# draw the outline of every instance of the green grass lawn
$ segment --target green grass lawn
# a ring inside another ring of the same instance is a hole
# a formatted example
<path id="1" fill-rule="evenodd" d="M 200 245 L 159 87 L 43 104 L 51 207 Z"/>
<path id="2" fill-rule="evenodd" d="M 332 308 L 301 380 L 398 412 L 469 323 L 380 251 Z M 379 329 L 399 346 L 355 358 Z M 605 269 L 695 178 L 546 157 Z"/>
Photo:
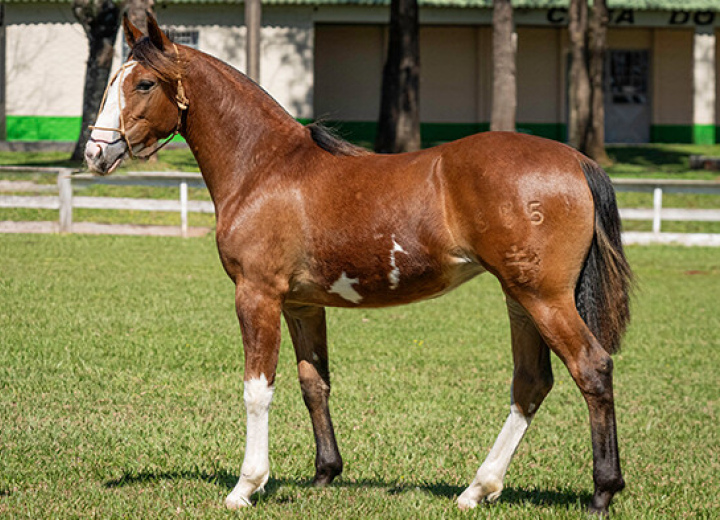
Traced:
<path id="1" fill-rule="evenodd" d="M 500 503 L 463 514 L 452 501 L 470 481 L 495 439 L 507 415 L 512 367 L 506 316 L 498 283 L 486 274 L 445 297 L 415 305 L 381 310 L 330 310 L 328 327 L 334 388 L 331 406 L 346 470 L 337 483 L 321 491 L 307 486 L 313 474 L 314 446 L 310 424 L 300 395 L 291 344 L 284 333 L 270 425 L 271 479 L 256 508 L 238 514 L 225 511 L 222 502 L 240 473 L 245 441 L 242 393 L 242 348 L 233 303 L 233 287 L 222 271 L 212 237 L 182 240 L 173 238 L 0 235 L 0 518 L 170 518 L 494 518 L 584 518 L 582 508 L 592 493 L 590 440 L 586 406 L 564 367 L 554 359 L 556 384 L 533 423 L 510 468 Z M 634 318 L 621 353 L 615 357 L 619 437 L 627 487 L 612 506 L 615 519 L 714 518 L 720 509 L 720 384 L 717 368 L 720 364 L 720 258 L 715 248 L 631 247 L 628 252 L 641 284 L 633 305 Z"/>

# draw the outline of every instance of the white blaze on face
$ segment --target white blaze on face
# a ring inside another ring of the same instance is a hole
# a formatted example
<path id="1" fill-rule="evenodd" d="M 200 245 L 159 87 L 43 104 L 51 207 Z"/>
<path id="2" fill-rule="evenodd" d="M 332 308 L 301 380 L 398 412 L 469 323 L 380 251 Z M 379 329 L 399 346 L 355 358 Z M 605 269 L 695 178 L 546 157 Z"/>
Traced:
<path id="1" fill-rule="evenodd" d="M 339 295 L 344 299 L 353 303 L 357 304 L 362 300 L 362 296 L 351 286 L 354 284 L 359 283 L 359 278 L 349 278 L 345 272 L 342 272 L 341 277 L 332 285 L 328 291 L 330 293 L 334 293 Z"/>
<path id="2" fill-rule="evenodd" d="M 247 417 L 247 431 L 245 456 L 241 471 L 241 476 L 237 484 L 226 500 L 226 507 L 235 509 L 251 505 L 250 497 L 254 493 L 263 489 L 269 477 L 269 409 L 273 397 L 274 387 L 268 385 L 267 379 L 263 373 L 259 378 L 245 381 L 244 395 Z"/>
<path id="3" fill-rule="evenodd" d="M 125 81 L 131 73 L 137 62 L 133 61 L 129 61 L 108 88 L 104 106 L 94 126 L 109 128 L 120 128 L 120 113 L 125 107 L 125 101 L 124 92 L 122 87 Z M 98 129 L 92 131 L 91 138 L 97 141 L 102 141 L 109 143 L 122 138 L 119 132 Z"/>
<path id="4" fill-rule="evenodd" d="M 85 158 L 90 169 L 103 174 L 109 174 L 120 164 L 127 150 L 126 141 L 118 130 L 105 130 L 101 128 L 120 129 L 120 113 L 125 107 L 125 100 L 122 86 L 137 62 L 131 61 L 124 65 L 120 72 L 114 77 L 109 86 L 105 98 L 105 103 L 94 126 L 99 127 L 93 129 L 85 149 Z"/>

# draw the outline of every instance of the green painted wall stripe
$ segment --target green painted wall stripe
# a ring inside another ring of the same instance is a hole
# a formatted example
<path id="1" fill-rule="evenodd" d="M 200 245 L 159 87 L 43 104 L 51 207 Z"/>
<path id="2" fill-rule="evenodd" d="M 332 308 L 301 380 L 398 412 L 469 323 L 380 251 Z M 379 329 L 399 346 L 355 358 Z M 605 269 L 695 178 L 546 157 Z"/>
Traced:
<path id="1" fill-rule="evenodd" d="M 697 125 L 697 124 L 693 126 L 693 143 L 703 145 L 715 144 L 716 140 L 716 129 L 715 125 Z"/>
<path id="2" fill-rule="evenodd" d="M 81 117 L 14 116 L 7 116 L 7 141 L 75 141 L 80 133 Z M 720 141 L 720 126 L 710 125 L 651 125 L 651 143 L 682 143 L 713 144 Z M 472 134 L 489 130 L 489 123 L 421 123 L 421 132 L 423 145 L 428 146 L 461 138 Z M 368 121 L 324 121 L 325 124 L 334 128 L 346 139 L 369 146 L 374 143 L 377 123 Z M 568 128 L 562 123 L 521 123 L 517 125 L 518 131 L 565 142 Z M 299 123 L 308 124 L 313 119 L 299 118 Z"/>
<path id="3" fill-rule="evenodd" d="M 73 142 L 77 140 L 80 132 L 81 124 L 81 117 L 32 116 L 7 116 L 7 141 L 56 141 Z M 175 136 L 171 142 L 181 142 L 185 140 L 180 136 Z"/>
<path id="4" fill-rule="evenodd" d="M 60 141 L 76 141 L 80 133 L 81 117 L 58 117 L 36 116 L 18 116 L 8 115 L 6 119 L 7 137 L 7 141 L 45 141 L 49 140 Z"/>
<path id="5" fill-rule="evenodd" d="M 652 125 L 650 134 L 652 143 L 693 143 L 693 130 L 692 125 Z"/>

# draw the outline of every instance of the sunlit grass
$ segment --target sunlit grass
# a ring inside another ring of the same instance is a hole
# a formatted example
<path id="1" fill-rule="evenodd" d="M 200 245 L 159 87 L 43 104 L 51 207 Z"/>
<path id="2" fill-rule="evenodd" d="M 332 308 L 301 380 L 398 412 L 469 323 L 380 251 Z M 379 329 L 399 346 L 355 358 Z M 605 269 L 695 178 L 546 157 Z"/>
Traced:
<path id="1" fill-rule="evenodd" d="M 223 509 L 223 500 L 239 474 L 244 448 L 244 416 L 242 400 L 242 347 L 233 304 L 233 286 L 222 271 L 212 237 L 197 239 L 0 235 L 0 517 L 67 518 L 98 516 L 103 518 L 236 517 Z M 504 303 L 496 280 L 486 274 L 445 297 L 415 305 L 381 310 L 329 310 L 328 325 L 333 386 L 332 411 L 347 470 L 334 486 L 319 490 L 307 486 L 313 472 L 314 447 L 310 425 L 299 391 L 292 348 L 284 331 L 271 424 L 271 480 L 257 507 L 241 514 L 248 518 L 584 518 L 582 508 L 592 491 L 590 442 L 586 406 L 564 367 L 554 359 L 556 385 L 536 418 L 509 471 L 500 503 L 468 513 L 458 512 L 452 499 L 467 485 L 492 444 L 508 412 L 512 364 Z M 714 248 L 630 247 L 629 255 L 639 280 L 633 321 L 621 353 L 615 357 L 615 384 L 622 461 L 628 488 L 616 498 L 613 518 L 712 518 L 720 508 L 720 435 L 717 428 L 720 398 L 717 368 L 720 363 L 720 258 Z"/>

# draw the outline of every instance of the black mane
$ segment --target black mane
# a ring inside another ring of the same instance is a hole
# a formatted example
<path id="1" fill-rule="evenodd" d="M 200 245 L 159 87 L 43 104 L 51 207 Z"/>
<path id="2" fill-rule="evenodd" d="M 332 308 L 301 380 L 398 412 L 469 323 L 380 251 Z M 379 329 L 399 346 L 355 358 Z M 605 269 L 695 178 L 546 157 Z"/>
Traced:
<path id="1" fill-rule="evenodd" d="M 341 138 L 332 130 L 318 122 L 306 125 L 314 142 L 321 148 L 336 156 L 356 156 L 369 155 L 371 152 L 364 148 L 348 142 Z"/>

